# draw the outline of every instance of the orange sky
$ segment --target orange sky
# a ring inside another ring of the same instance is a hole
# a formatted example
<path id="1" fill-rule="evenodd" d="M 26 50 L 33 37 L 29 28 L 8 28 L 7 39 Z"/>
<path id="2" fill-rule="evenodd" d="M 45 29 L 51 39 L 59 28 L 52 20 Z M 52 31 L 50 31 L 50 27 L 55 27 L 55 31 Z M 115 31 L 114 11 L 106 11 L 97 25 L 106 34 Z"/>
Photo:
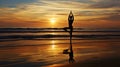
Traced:
<path id="1" fill-rule="evenodd" d="M 48 27 L 52 28 L 57 27 L 64 27 L 68 25 L 67 22 L 68 15 L 70 11 L 71 10 L 72 10 L 75 18 L 74 25 L 74 27 L 92 28 L 120 28 L 120 11 L 119 6 L 120 8 L 120 2 L 117 1 L 119 0 L 24 0 L 26 1 L 22 0 L 0 0 L 0 27 L 35 27 L 44 28 Z"/>

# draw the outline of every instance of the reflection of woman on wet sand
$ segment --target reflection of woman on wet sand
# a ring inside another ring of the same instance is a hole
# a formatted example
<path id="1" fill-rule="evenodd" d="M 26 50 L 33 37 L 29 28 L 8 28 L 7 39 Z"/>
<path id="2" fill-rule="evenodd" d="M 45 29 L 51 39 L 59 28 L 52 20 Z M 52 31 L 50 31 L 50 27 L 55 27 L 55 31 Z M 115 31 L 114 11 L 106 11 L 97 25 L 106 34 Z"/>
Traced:
<path id="1" fill-rule="evenodd" d="M 75 61 L 73 57 L 75 57 L 73 55 L 73 51 L 71 52 L 69 52 L 69 63 L 73 62 L 72 63 Z"/>
<path id="2" fill-rule="evenodd" d="M 72 36 L 73 26 L 72 26 L 74 19 L 74 14 L 73 16 L 72 11 L 70 11 L 70 13 L 68 17 L 69 25 L 69 27 L 65 27 L 64 30 L 68 32 L 69 32 L 70 36 L 70 52 L 66 52 L 69 54 L 69 63 L 73 62 L 72 63 L 74 62 L 74 58 L 72 57 L 74 57 L 72 47 Z M 66 30 L 69 29 L 71 31 Z"/>

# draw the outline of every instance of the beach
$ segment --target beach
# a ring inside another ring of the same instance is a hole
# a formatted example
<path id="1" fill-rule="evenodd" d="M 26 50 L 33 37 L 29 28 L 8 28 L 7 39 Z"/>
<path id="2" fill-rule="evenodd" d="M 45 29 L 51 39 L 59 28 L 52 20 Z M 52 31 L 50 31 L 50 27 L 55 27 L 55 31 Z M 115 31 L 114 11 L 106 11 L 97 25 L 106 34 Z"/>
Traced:
<path id="1" fill-rule="evenodd" d="M 110 57 L 106 56 L 108 57 L 101 57 L 97 58 L 99 57 L 95 58 L 97 57 L 92 57 L 88 59 L 87 57 L 87 60 L 77 62 L 70 64 L 56 64 L 48 66 L 45 67 L 119 67 L 120 65 L 119 60 L 120 62 L 120 58 L 115 56 Z M 93 61 L 93 59 L 94 59 L 94 60 Z"/>
<path id="2" fill-rule="evenodd" d="M 0 0 L 0 67 L 120 67 L 120 0 Z"/>
<path id="3" fill-rule="evenodd" d="M 37 33 L 36 30 L 31 32 L 28 30 L 21 33 L 19 30 L 16 32 L 16 31 L 13 32 L 9 31 L 9 34 L 8 31 L 6 31 L 4 33 L 0 33 L 1 34 L 0 39 L 0 67 L 119 67 L 120 65 L 119 63 L 120 59 L 120 42 L 119 32 L 104 32 L 106 31 L 98 32 L 93 31 L 77 32 L 82 29 L 80 29 L 72 34 L 74 35 L 72 41 L 74 56 L 75 62 L 73 63 L 69 63 L 69 55 L 67 54 L 63 54 L 63 50 L 65 49 L 69 49 L 70 42 L 69 39 L 68 33 L 62 32 L 61 31 L 61 29 L 56 29 L 60 31 L 54 32 L 56 31 L 55 29 L 51 30 L 47 30 L 45 29 L 39 30 L 40 31 L 39 33 L 37 28 Z M 60 34 L 61 32 L 63 34 Z M 103 36 L 104 34 L 104 38 Z M 105 36 L 106 35 L 108 36 Z"/>

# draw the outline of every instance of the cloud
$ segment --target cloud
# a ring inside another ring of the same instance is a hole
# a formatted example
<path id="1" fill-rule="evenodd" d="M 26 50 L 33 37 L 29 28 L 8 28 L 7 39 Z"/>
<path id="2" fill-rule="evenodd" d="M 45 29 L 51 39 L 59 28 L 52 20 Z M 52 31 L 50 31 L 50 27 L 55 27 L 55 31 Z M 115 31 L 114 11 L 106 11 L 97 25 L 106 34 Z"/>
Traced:
<path id="1" fill-rule="evenodd" d="M 16 7 L 16 6 L 24 4 L 33 3 L 39 0 L 0 0 L 0 7 Z"/>
<path id="2" fill-rule="evenodd" d="M 99 18 L 99 20 L 105 20 L 114 22 L 115 21 L 119 22 L 120 20 L 120 14 L 114 14 L 112 15 L 106 16 L 102 18 Z"/>
<path id="3" fill-rule="evenodd" d="M 42 20 L 46 19 L 42 17 L 44 17 L 48 18 L 52 15 L 54 15 L 58 16 L 63 14 L 66 15 L 68 14 L 68 10 L 69 12 L 72 8 L 73 11 L 77 11 L 75 10 L 79 11 L 79 9 L 84 8 L 82 7 L 88 5 L 86 4 L 77 2 L 69 1 L 51 1 L 42 0 L 38 1 L 36 3 L 32 3 L 20 5 L 16 7 L 12 8 L 14 7 L 11 8 L 3 9 L 0 10 L 2 12 L 0 13 L 4 15 L 1 16 L 5 16 L 10 17 L 9 13 L 10 14 L 11 14 L 15 16 L 16 18 L 23 19 L 23 18 L 27 20 L 36 20 L 34 21 L 39 20 L 37 21 Z"/>
<path id="4" fill-rule="evenodd" d="M 81 21 L 88 22 L 88 21 L 90 22 L 95 21 L 100 23 L 100 22 L 104 21 L 109 22 L 116 21 L 116 22 L 120 21 L 119 18 L 120 12 L 118 6 L 119 8 L 119 4 L 115 2 L 113 2 L 113 0 L 30 0 L 31 1 L 27 2 L 29 0 L 25 0 L 27 1 L 26 2 L 17 0 L 15 1 L 19 1 L 17 2 L 13 2 L 16 4 L 10 3 L 9 2 L 7 6 L 3 5 L 4 7 L 1 6 L 1 8 L 0 9 L 0 22 L 3 22 L 7 24 L 7 23 L 11 22 L 11 24 L 17 24 L 18 23 L 24 26 L 35 24 L 37 21 L 37 24 L 42 23 L 42 25 L 48 23 L 50 18 L 53 17 L 57 18 L 59 21 L 56 22 L 58 23 L 62 23 L 67 22 L 67 18 L 70 10 L 72 10 L 74 14 L 75 18 L 75 22 L 78 23 Z M 13 4 L 14 7 L 9 7 L 9 5 L 9 4 L 11 5 Z M 1 5 L 2 5 L 2 3 L 0 3 L 0 5 Z M 2 2 L 4 0 L 0 1 Z M 118 1 L 116 0 L 114 0 L 114 1 Z M 3 23 L 2 25 L 4 26 Z M 85 24 L 84 22 L 83 24 Z M 8 24 L 7 26 L 9 26 Z M 12 26 L 14 25 L 10 25 Z"/>
<path id="5" fill-rule="evenodd" d="M 105 14 L 98 17 L 90 18 L 83 21 L 99 21 L 103 22 L 101 21 L 111 22 L 120 22 L 120 11 L 115 11 L 111 13 L 107 12 L 109 13 L 102 13 Z M 119 24 L 120 23 L 118 23 L 118 24 Z"/>
<path id="6" fill-rule="evenodd" d="M 120 8 L 120 0 L 95 0 L 93 1 L 96 2 L 91 5 L 88 7 L 95 8 Z"/>

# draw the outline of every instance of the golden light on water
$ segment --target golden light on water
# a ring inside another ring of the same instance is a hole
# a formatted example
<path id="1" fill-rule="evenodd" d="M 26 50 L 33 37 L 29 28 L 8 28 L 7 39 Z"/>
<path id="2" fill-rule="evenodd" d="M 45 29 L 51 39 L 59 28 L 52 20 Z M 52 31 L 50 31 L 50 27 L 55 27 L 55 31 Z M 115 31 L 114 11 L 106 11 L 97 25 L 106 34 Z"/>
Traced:
<path id="1" fill-rule="evenodd" d="M 51 48 L 54 49 L 55 49 L 56 45 L 55 47 L 55 41 L 54 40 L 50 41 L 52 42 Z"/>
<path id="2" fill-rule="evenodd" d="M 53 32 L 49 34 L 54 35 L 57 34 Z"/>
<path id="3" fill-rule="evenodd" d="M 55 49 L 55 45 L 52 45 L 52 49 Z"/>

